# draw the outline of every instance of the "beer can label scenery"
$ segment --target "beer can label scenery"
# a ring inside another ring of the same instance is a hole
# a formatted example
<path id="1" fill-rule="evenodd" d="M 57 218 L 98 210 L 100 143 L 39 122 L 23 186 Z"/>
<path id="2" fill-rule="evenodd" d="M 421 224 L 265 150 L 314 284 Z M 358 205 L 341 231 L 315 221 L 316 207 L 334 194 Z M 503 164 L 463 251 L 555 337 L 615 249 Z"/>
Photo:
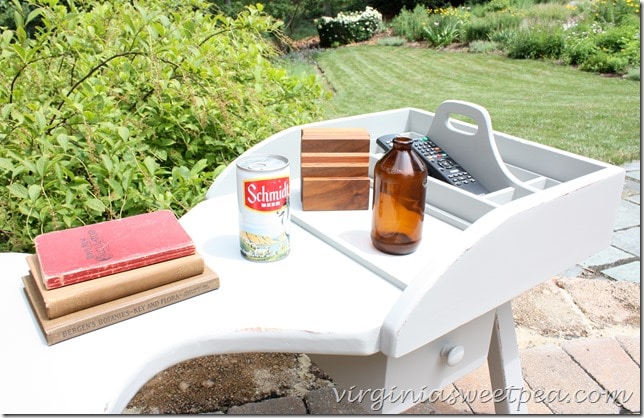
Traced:
<path id="1" fill-rule="evenodd" d="M 246 259 L 254 261 L 275 261 L 286 257 L 290 251 L 290 183 L 289 162 L 287 158 L 279 155 L 258 155 L 237 160 L 237 179 L 240 234 L 240 247 L 241 253 Z"/>

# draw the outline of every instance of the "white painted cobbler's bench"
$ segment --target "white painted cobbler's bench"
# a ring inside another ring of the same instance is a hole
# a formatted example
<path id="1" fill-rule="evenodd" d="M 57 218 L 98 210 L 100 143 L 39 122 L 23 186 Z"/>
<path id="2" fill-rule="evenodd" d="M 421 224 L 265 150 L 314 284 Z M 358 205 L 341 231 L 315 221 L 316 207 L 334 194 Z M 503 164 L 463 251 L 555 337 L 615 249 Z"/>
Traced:
<path id="1" fill-rule="evenodd" d="M 381 154 L 374 140 L 382 134 L 410 131 L 427 133 L 492 192 L 478 197 L 429 178 L 422 245 L 413 255 L 396 257 L 379 253 L 369 245 L 371 211 L 302 212 L 299 195 L 299 153 L 300 127 L 292 127 L 265 140 L 247 152 L 285 155 L 291 162 L 292 197 L 291 254 L 281 261 L 261 264 L 244 260 L 239 251 L 234 163 L 217 178 L 205 199 L 180 220 L 222 282 L 220 289 L 51 346 L 46 345 L 23 292 L 21 277 L 29 272 L 24 254 L 0 253 L 0 301 L 2 336 L 0 413 L 113 413 L 122 411 L 132 397 L 153 375 L 178 362 L 203 355 L 244 352 L 305 352 L 342 387 L 400 390 L 417 394 L 442 387 L 478 368 L 488 358 L 494 388 L 504 389 L 523 386 L 510 302 L 514 297 L 609 245 L 624 174 L 619 168 L 489 130 L 489 117 L 477 107 L 453 101 L 440 106 L 436 114 L 409 108 L 321 122 L 306 126 L 367 128 L 371 136 L 371 169 Z M 411 396 L 404 403 L 393 394 L 380 412 L 399 412 L 411 407 Z M 497 404 L 497 412 L 525 412 L 525 405 L 506 401 Z M 475 120 L 472 125 L 451 119 L 457 113 Z"/>

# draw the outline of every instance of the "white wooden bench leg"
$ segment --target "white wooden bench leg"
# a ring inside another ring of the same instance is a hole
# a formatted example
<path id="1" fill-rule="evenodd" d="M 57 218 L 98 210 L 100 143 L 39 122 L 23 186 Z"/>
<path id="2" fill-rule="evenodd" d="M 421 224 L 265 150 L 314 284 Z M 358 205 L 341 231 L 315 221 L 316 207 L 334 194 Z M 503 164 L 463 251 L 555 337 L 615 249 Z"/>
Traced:
<path id="1" fill-rule="evenodd" d="M 488 355 L 488 362 L 491 384 L 494 391 L 498 391 L 501 395 L 495 403 L 495 413 L 500 414 L 528 414 L 525 396 L 524 384 L 516 336 L 511 305 L 510 301 L 497 308 Z"/>

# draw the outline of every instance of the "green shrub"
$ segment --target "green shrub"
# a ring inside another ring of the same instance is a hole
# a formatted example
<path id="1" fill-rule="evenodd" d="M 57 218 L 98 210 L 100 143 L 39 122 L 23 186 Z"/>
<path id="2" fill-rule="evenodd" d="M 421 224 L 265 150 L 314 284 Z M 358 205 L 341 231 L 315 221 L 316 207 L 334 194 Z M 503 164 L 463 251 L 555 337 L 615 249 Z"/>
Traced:
<path id="1" fill-rule="evenodd" d="M 636 81 L 640 81 L 641 79 L 641 71 L 639 66 L 637 66 L 629 69 L 626 75 L 626 79 Z"/>
<path id="2" fill-rule="evenodd" d="M 512 7 L 512 0 L 491 0 L 484 4 L 482 8 L 482 14 L 484 15 L 489 13 L 496 12 L 509 9 Z"/>
<path id="3" fill-rule="evenodd" d="M 490 39 L 490 35 L 496 28 L 491 20 L 486 18 L 477 18 L 472 20 L 463 28 L 463 41 L 467 43 L 471 43 L 477 41 L 485 41 Z"/>
<path id="4" fill-rule="evenodd" d="M 30 39 L 22 26 L 0 33 L 0 190 L 0 251 L 31 251 L 36 234 L 166 208 L 173 209 L 179 217 L 203 198 L 215 175 L 246 148 L 281 129 L 318 118 L 323 89 L 315 76 L 294 77 L 276 63 L 277 54 L 266 35 L 279 27 L 258 8 L 249 8 L 235 19 L 205 12 L 207 4 L 200 1 L 144 1 L 116 0 L 95 4 L 86 13 L 49 0 L 50 7 L 39 9 L 44 23 L 39 31 Z"/>
<path id="5" fill-rule="evenodd" d="M 628 67 L 628 60 L 624 57 L 614 55 L 601 51 L 587 58 L 580 66 L 581 69 L 589 72 L 606 73 L 624 73 Z"/>
<path id="6" fill-rule="evenodd" d="M 479 40 L 485 41 L 490 40 L 492 33 L 501 30 L 516 28 L 521 24 L 522 18 L 520 15 L 510 12 L 495 12 L 483 17 L 470 19 L 467 23 L 464 24 L 462 41 L 468 43 Z"/>
<path id="7" fill-rule="evenodd" d="M 430 22 L 424 29 L 424 38 L 431 46 L 440 47 L 444 47 L 458 41 L 460 27 L 459 22 L 451 18 L 446 18 L 435 15 L 431 15 Z"/>
<path id="8" fill-rule="evenodd" d="M 327 47 L 344 45 L 367 40 L 374 36 L 382 27 L 383 23 L 381 14 L 376 10 L 367 6 L 363 12 L 340 13 L 334 18 L 324 16 L 317 20 L 316 24 L 320 40 L 320 46 L 325 48 Z"/>
<path id="9" fill-rule="evenodd" d="M 583 63 L 592 56 L 599 52 L 599 50 L 591 37 L 574 37 L 566 41 L 562 54 L 565 62 L 570 65 L 579 65 Z"/>
<path id="10" fill-rule="evenodd" d="M 387 37 L 379 40 L 378 41 L 377 45 L 382 46 L 401 46 L 405 44 L 405 39 L 400 37 L 392 36 L 391 37 Z"/>
<path id="11" fill-rule="evenodd" d="M 630 19 L 630 16 L 640 14 L 640 3 L 636 0 L 596 0 L 591 3 L 591 8 L 590 15 L 598 22 L 604 24 L 606 23 L 618 25 L 622 24 L 624 19 Z"/>
<path id="12" fill-rule="evenodd" d="M 499 46 L 496 42 L 488 41 L 477 40 L 470 43 L 469 46 L 469 51 L 473 53 L 490 53 L 499 50 Z"/>
<path id="13" fill-rule="evenodd" d="M 462 39 L 461 31 L 470 17 L 469 12 L 464 8 L 457 8 L 450 7 L 433 10 L 429 17 L 429 22 L 423 29 L 423 38 L 428 41 L 431 46 L 440 47 L 444 47 L 456 42 L 460 42 Z"/>
<path id="14" fill-rule="evenodd" d="M 423 28 L 427 26 L 430 22 L 429 13 L 426 8 L 419 4 L 411 11 L 405 8 L 404 7 L 397 16 L 393 18 L 390 24 L 395 34 L 396 34 L 405 38 L 409 41 L 421 41 L 424 37 L 424 32 Z"/>
<path id="15" fill-rule="evenodd" d="M 538 3 L 531 7 L 524 9 L 523 13 L 524 18 L 536 24 L 547 24 L 550 22 L 559 23 L 568 21 L 574 13 L 574 9 L 561 3 L 555 2 L 550 3 Z"/>
<path id="16" fill-rule="evenodd" d="M 517 31 L 510 41 L 508 47 L 507 53 L 508 57 L 518 59 L 559 59 L 563 53 L 565 41 L 562 30 L 551 26 L 538 26 L 522 30 Z"/>
<path id="17" fill-rule="evenodd" d="M 623 50 L 619 52 L 619 55 L 625 57 L 628 61 L 629 65 L 635 66 L 639 66 L 641 62 L 641 51 L 639 37 L 639 30 L 636 39 L 632 39 L 624 48 Z"/>
<path id="18" fill-rule="evenodd" d="M 627 72 L 630 67 L 639 66 L 640 60 L 640 44 L 639 25 L 628 23 L 629 19 L 624 18 L 621 25 L 603 24 L 594 19 L 587 20 L 577 23 L 573 23 L 565 26 L 565 45 L 563 53 L 564 62 L 573 65 L 578 65 L 580 69 L 593 72 L 612 72 L 618 69 L 620 73 Z"/>
<path id="19" fill-rule="evenodd" d="M 36 14 L 29 17 L 30 13 L 36 9 L 36 6 L 30 4 L 24 0 L 0 0 L 0 28 L 16 29 L 16 20 L 20 24 L 29 35 L 33 34 L 35 30 L 41 23 L 40 17 Z"/>
<path id="20" fill-rule="evenodd" d="M 500 29 L 495 31 L 490 34 L 490 41 L 494 42 L 499 45 L 500 49 L 506 50 L 508 48 L 519 31 L 519 29 L 513 28 L 509 29 Z"/>
<path id="21" fill-rule="evenodd" d="M 639 44 L 639 28 L 632 26 L 609 26 L 609 27 L 593 36 L 594 40 L 598 48 L 610 53 L 617 53 L 621 52 L 629 47 L 629 44 Z"/>

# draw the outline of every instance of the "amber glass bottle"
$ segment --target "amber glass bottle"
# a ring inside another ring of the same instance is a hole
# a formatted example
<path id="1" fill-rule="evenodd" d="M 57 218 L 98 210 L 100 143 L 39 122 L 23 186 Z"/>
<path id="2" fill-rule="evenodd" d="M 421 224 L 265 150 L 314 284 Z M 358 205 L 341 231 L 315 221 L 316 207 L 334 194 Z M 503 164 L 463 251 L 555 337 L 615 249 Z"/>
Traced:
<path id="1" fill-rule="evenodd" d="M 374 185 L 371 239 L 374 246 L 381 251 L 392 254 L 402 255 L 411 253 L 416 250 L 420 243 L 422 236 L 427 178 L 427 168 L 421 160 L 412 149 L 413 140 L 405 137 L 395 137 L 393 141 L 392 148 L 376 163 L 374 171 Z"/>

